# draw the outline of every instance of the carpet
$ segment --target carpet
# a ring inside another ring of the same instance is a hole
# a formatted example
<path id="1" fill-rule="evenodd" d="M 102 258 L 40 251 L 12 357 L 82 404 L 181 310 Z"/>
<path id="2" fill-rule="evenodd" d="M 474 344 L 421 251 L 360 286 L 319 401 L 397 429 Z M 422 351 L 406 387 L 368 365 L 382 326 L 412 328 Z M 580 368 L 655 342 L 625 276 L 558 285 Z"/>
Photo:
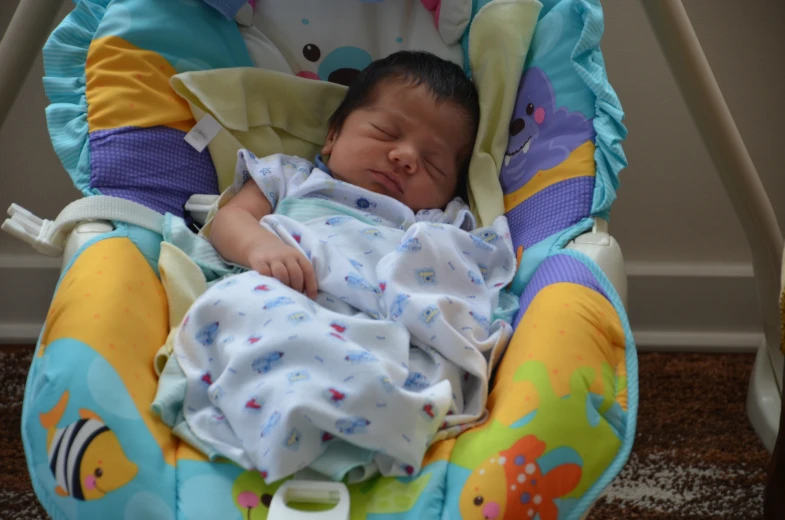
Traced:
<path id="1" fill-rule="evenodd" d="M 754 357 L 750 355 L 716 355 L 644 353 L 640 355 L 640 402 L 636 440 L 630 460 L 621 474 L 597 503 L 589 516 L 589 520 L 654 520 L 753 519 L 762 517 L 762 496 L 768 455 L 750 427 L 745 414 L 746 391 Z M 2 347 L 0 353 L 0 411 L 4 418 L 0 430 L 0 515 L 4 520 L 33 520 L 46 518 L 32 491 L 20 438 L 20 415 L 25 380 L 32 353 L 32 348 Z"/>

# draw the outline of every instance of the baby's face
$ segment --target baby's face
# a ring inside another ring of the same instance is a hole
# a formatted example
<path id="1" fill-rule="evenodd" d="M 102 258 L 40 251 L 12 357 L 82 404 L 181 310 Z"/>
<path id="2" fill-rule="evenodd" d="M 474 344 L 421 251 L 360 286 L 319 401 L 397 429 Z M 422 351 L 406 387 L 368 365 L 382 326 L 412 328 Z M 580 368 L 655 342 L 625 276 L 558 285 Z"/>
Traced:
<path id="1" fill-rule="evenodd" d="M 443 208 L 453 197 L 458 179 L 459 166 L 471 153 L 473 143 L 468 116 L 457 104 L 447 101 L 438 104 L 424 86 L 413 87 L 395 83 L 379 88 L 373 103 L 349 114 L 338 134 L 331 132 L 321 153 L 329 156 L 327 165 L 337 179 L 396 199 L 414 210 Z"/>

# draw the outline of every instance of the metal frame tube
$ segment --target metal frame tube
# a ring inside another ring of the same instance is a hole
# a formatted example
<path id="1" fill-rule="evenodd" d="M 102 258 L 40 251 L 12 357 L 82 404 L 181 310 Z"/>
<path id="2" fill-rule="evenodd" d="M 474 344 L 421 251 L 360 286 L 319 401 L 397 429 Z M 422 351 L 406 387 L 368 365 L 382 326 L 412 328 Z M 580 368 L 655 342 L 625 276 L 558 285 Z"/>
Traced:
<path id="1" fill-rule="evenodd" d="M 42 47 L 51 30 L 63 0 L 21 0 L 0 42 L 0 129 L 3 125 L 4 121 L 20 90 L 32 66 L 36 56 Z"/>
<path id="2" fill-rule="evenodd" d="M 751 252 L 764 331 L 769 349 L 778 349 L 780 337 L 780 320 L 778 307 L 783 239 L 772 205 L 730 112 L 689 19 L 681 0 L 641 0 L 642 6 L 699 132 L 710 155 L 739 220 L 745 232 Z"/>

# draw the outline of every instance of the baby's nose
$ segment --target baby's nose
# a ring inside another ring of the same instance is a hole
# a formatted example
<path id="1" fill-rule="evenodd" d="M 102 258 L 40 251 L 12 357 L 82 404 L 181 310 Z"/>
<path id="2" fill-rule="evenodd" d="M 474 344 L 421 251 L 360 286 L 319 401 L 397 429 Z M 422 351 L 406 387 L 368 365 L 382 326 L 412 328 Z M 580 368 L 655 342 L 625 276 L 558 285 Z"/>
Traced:
<path id="1" fill-rule="evenodd" d="M 402 145 L 395 148 L 391 153 L 390 159 L 397 168 L 401 169 L 405 172 L 410 174 L 415 172 L 417 168 L 417 152 L 410 146 L 406 145 Z"/>

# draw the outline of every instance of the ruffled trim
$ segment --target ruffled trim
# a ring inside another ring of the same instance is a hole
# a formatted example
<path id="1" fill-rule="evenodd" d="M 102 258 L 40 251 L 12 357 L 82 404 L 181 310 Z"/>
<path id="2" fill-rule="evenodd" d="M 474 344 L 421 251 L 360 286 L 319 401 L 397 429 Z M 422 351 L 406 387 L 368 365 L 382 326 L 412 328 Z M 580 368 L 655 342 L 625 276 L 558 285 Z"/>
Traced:
<path id="1" fill-rule="evenodd" d="M 43 85 L 50 104 L 46 109 L 47 126 L 54 149 L 75 185 L 85 195 L 93 195 L 98 192 L 90 187 L 90 158 L 87 113 L 88 106 L 86 96 L 86 61 L 90 45 L 111 0 L 80 0 L 74 9 L 52 33 L 43 48 L 44 72 Z"/>
<path id="2" fill-rule="evenodd" d="M 596 133 L 594 158 L 596 166 L 596 178 L 591 211 L 591 216 L 605 219 L 609 218 L 611 206 L 616 197 L 616 192 L 619 186 L 619 174 L 628 164 L 621 144 L 627 135 L 627 129 L 623 124 L 624 112 L 617 94 L 608 81 L 604 60 L 599 44 L 604 31 L 604 20 L 602 8 L 598 2 L 583 0 L 575 3 L 573 7 L 583 17 L 584 25 L 580 38 L 572 52 L 570 58 L 577 73 L 584 83 L 595 94 L 595 114 L 593 125 Z"/>

